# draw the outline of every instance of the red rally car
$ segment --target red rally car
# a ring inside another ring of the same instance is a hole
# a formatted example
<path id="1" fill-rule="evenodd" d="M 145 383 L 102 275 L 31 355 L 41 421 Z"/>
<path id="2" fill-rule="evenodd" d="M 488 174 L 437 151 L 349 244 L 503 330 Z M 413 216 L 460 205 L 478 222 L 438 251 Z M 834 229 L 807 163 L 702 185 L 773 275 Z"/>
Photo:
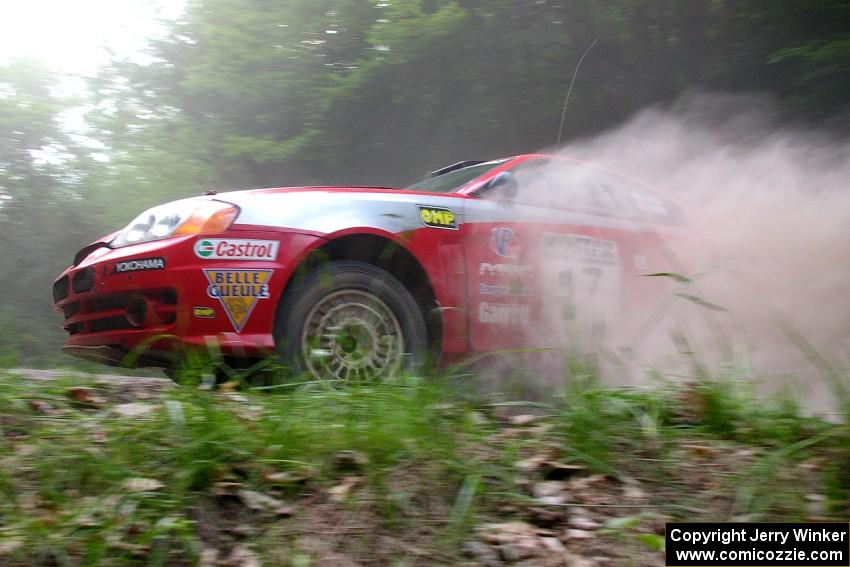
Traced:
<path id="1" fill-rule="evenodd" d="M 185 199 L 148 209 L 120 231 L 83 248 L 53 285 L 53 299 L 69 335 L 62 349 L 73 355 L 112 364 L 125 364 L 131 351 L 135 365 L 172 367 L 187 348 L 208 348 L 212 340 L 223 354 L 234 359 L 253 359 L 277 353 L 296 371 L 337 379 L 389 375 L 400 367 L 419 364 L 430 355 L 442 366 L 474 352 L 531 346 L 552 346 L 560 332 L 556 327 L 636 302 L 653 279 L 634 276 L 666 269 L 656 228 L 673 221 L 673 209 L 637 182 L 619 174 L 560 157 L 534 154 L 483 162 L 462 162 L 435 172 L 430 178 L 404 189 L 365 187 L 305 187 L 234 191 Z"/>

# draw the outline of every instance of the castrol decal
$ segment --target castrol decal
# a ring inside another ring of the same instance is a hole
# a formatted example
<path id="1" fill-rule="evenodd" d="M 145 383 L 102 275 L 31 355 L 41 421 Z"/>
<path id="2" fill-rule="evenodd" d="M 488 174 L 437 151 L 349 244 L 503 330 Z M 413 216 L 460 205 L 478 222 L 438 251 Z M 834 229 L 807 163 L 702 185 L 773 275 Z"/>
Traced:
<path id="1" fill-rule="evenodd" d="M 280 242 L 271 240 L 233 239 L 218 239 L 202 238 L 195 242 L 194 249 L 196 256 L 202 259 L 215 260 L 219 259 L 234 260 L 263 260 L 272 261 L 276 259 Z"/>

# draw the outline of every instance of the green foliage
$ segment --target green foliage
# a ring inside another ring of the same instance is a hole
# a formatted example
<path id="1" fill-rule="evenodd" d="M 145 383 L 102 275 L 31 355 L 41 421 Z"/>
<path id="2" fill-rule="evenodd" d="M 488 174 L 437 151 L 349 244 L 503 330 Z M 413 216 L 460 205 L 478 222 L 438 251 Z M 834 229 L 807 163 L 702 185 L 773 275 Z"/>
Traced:
<path id="1" fill-rule="evenodd" d="M 423 482 L 431 483 L 432 494 L 454 510 L 444 529 L 454 537 L 463 537 L 471 528 L 481 473 L 462 455 L 469 443 L 477 440 L 479 427 L 466 419 L 463 403 L 438 384 L 417 383 L 355 387 L 343 390 L 295 389 L 282 396 L 249 392 L 234 394 L 174 387 L 142 417 L 125 417 L 106 408 L 79 406 L 68 402 L 69 381 L 41 384 L 36 391 L 10 376 L 0 378 L 0 409 L 5 417 L 0 427 L 0 455 L 6 465 L 0 472 L 0 531 L 6 537 L 27 542 L 19 556 L 38 562 L 50 557 L 90 556 L 92 564 L 135 564 L 132 550 L 145 548 L 148 562 L 167 556 L 196 557 L 201 546 L 193 510 L 211 507 L 214 493 L 227 486 L 266 493 L 274 489 L 290 500 L 305 491 L 305 482 L 318 491 L 332 486 L 348 475 L 357 474 L 382 503 L 387 522 L 420 514 L 415 505 L 400 498 L 397 475 L 415 492 L 421 491 Z M 353 465 L 340 464 L 340 454 L 359 455 Z M 100 397 L 111 395 L 100 383 L 88 386 Z M 434 409 L 456 403 L 457 412 Z M 40 515 L 46 508 L 54 511 L 49 519 Z M 26 507 L 25 501 L 35 502 L 36 509 Z"/>
<path id="2" fill-rule="evenodd" d="M 658 553 L 664 542 L 653 530 L 659 516 L 714 521 L 746 518 L 768 520 L 808 519 L 813 495 L 823 499 L 821 517 L 845 517 L 847 510 L 846 466 L 850 445 L 848 427 L 802 416 L 787 399 L 767 400 L 726 381 L 645 389 L 603 388 L 592 374 L 574 363 L 562 404 L 545 407 L 549 414 L 529 423 L 509 425 L 484 415 L 492 405 L 448 382 L 405 379 L 395 384 L 362 384 L 335 390 L 320 384 L 288 388 L 281 394 L 247 390 L 237 393 L 178 386 L 146 394 L 139 415 L 125 416 L 121 404 L 135 387 L 74 379 L 29 383 L 8 375 L 0 376 L 0 532 L 16 551 L 0 551 L 15 564 L 46 564 L 56 561 L 135 565 L 180 560 L 197 561 L 211 525 L 220 530 L 251 528 L 249 539 L 273 563 L 276 557 L 312 557 L 298 550 L 290 535 L 317 520 L 312 511 L 323 515 L 347 509 L 384 535 L 401 538 L 426 529 L 433 551 L 455 561 L 459 549 L 483 523 L 535 517 L 542 504 L 530 495 L 539 481 L 552 482 L 551 471 L 561 469 L 570 505 L 590 506 L 628 487 L 638 487 L 641 504 L 603 505 L 604 521 L 597 534 L 633 553 Z M 255 511 L 246 503 L 270 493 L 275 507 L 290 503 L 296 518 L 277 518 L 272 511 Z M 588 467 L 541 469 L 528 462 L 555 462 Z M 71 395 L 82 386 L 89 394 Z"/>
<path id="3" fill-rule="evenodd" d="M 74 253 L 94 235 L 86 234 L 85 203 L 88 162 L 59 124 L 59 114 L 72 103 L 52 95 L 57 79 L 34 61 L 16 61 L 0 68 L 0 215 L 0 247 L 3 251 L 0 287 L 5 297 L 0 306 L 0 354 L 19 353 L 23 359 L 56 359 L 56 346 L 61 337 L 51 307 L 50 292 L 53 278 L 65 267 Z M 88 227 L 98 226 L 93 220 Z"/>

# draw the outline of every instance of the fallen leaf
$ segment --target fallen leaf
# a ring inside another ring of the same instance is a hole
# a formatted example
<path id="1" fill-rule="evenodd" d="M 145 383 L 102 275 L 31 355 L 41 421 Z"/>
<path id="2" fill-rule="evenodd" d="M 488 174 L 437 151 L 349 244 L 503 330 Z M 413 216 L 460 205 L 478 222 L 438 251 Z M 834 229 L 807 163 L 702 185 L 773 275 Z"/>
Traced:
<path id="1" fill-rule="evenodd" d="M 538 417 L 534 415 L 530 414 L 523 414 L 519 415 L 516 415 L 509 418 L 509 424 L 516 426 L 523 426 L 528 425 L 532 423 L 538 419 Z"/>
<path id="2" fill-rule="evenodd" d="M 537 469 L 542 467 L 544 463 L 548 462 L 548 457 L 545 455 L 534 455 L 534 456 L 518 461 L 513 465 L 520 470 L 533 471 Z"/>
<path id="3" fill-rule="evenodd" d="M 33 445 L 23 444 L 19 444 L 14 446 L 14 452 L 16 456 L 23 457 L 27 457 L 32 455 L 37 452 L 37 446 Z"/>
<path id="4" fill-rule="evenodd" d="M 564 492 L 565 487 L 564 483 L 557 481 L 543 481 L 532 484 L 532 492 L 535 497 L 539 499 L 541 498 L 557 496 L 562 496 Z"/>
<path id="5" fill-rule="evenodd" d="M 219 564 L 218 560 L 219 556 L 219 550 L 214 548 L 204 548 L 200 554 L 199 563 L 199 567 L 215 567 Z"/>
<path id="6" fill-rule="evenodd" d="M 577 529 L 565 529 L 565 535 L 568 540 L 583 540 L 592 539 L 595 537 L 593 533 L 589 531 Z"/>
<path id="7" fill-rule="evenodd" d="M 477 528 L 481 539 L 490 543 L 499 544 L 512 541 L 520 536 L 534 536 L 536 533 L 536 528 L 530 524 L 520 521 L 512 521 L 514 522 L 494 523 L 486 524 L 482 525 Z"/>
<path id="8" fill-rule="evenodd" d="M 237 491 L 237 495 L 247 507 L 256 510 L 275 510 L 280 508 L 283 504 L 282 502 L 270 496 L 254 491 L 242 489 Z"/>
<path id="9" fill-rule="evenodd" d="M 568 525 L 575 529 L 587 531 L 591 531 L 600 528 L 601 524 L 595 521 L 585 514 L 580 514 L 578 515 L 574 514 L 569 517 L 568 521 Z"/>
<path id="10" fill-rule="evenodd" d="M 303 467 L 294 471 L 275 472 L 264 475 L 264 479 L 271 484 L 285 485 L 292 484 L 301 484 L 315 477 L 315 471 L 309 467 Z"/>
<path id="11" fill-rule="evenodd" d="M 361 477 L 352 476 L 348 476 L 343 478 L 341 482 L 337 485 L 328 489 L 328 493 L 332 501 L 337 502 L 342 502 L 346 500 L 351 492 L 361 481 Z"/>
<path id="12" fill-rule="evenodd" d="M 465 555 L 474 559 L 480 563 L 488 567 L 495 567 L 503 564 L 498 555 L 491 547 L 483 543 L 476 541 L 469 541 L 464 544 L 463 551 Z"/>
<path id="13" fill-rule="evenodd" d="M 98 407 L 106 403 L 105 399 L 94 394 L 93 389 L 82 387 L 71 387 L 66 392 L 66 394 L 72 401 L 82 405 Z"/>
<path id="14" fill-rule="evenodd" d="M 5 537 L 1 543 L 0 541 L 0 557 L 11 554 L 21 547 L 24 543 L 22 539 L 17 537 Z"/>
<path id="15" fill-rule="evenodd" d="M 27 403 L 31 408 L 38 413 L 47 415 L 54 413 L 54 408 L 47 402 L 43 400 L 35 399 L 30 399 Z"/>
<path id="16" fill-rule="evenodd" d="M 554 537 L 541 537 L 540 540 L 543 544 L 546 549 L 554 553 L 562 554 L 567 550 L 563 544 L 558 538 Z"/>
<path id="17" fill-rule="evenodd" d="M 113 411 L 119 415 L 126 417 L 136 417 L 154 412 L 158 406 L 147 403 L 134 402 L 132 403 L 125 403 L 114 406 Z"/>
<path id="18" fill-rule="evenodd" d="M 624 498 L 632 500 L 643 500 L 647 498 L 647 494 L 638 486 L 635 484 L 626 484 L 623 489 L 623 494 Z"/>
<path id="19" fill-rule="evenodd" d="M 807 519 L 812 520 L 825 518 L 828 512 L 827 499 L 824 495 L 818 494 L 807 494 L 805 498 L 806 502 L 805 507 L 807 515 Z"/>
<path id="20" fill-rule="evenodd" d="M 141 492 L 151 492 L 159 490 L 164 487 L 163 483 L 155 479 L 136 477 L 126 479 L 123 483 L 123 487 L 130 492 L 136 493 Z"/>
<path id="21" fill-rule="evenodd" d="M 289 517 L 293 516 L 295 512 L 295 508 L 292 506 L 281 506 L 274 511 L 275 514 L 280 517 Z"/>
<path id="22" fill-rule="evenodd" d="M 239 538 L 246 538 L 256 534 L 258 529 L 254 526 L 247 524 L 240 524 L 229 529 L 228 531 Z"/>
<path id="23" fill-rule="evenodd" d="M 499 551 L 504 560 L 508 562 L 516 562 L 535 557 L 538 553 L 540 549 L 539 540 L 535 537 L 520 537 L 515 540 L 510 542 L 499 545 Z"/>
<path id="24" fill-rule="evenodd" d="M 536 499 L 536 503 L 545 506 L 560 506 L 564 505 L 567 501 L 567 496 L 562 494 L 560 495 L 555 495 L 539 497 Z"/>
<path id="25" fill-rule="evenodd" d="M 261 563 L 258 556 L 246 546 L 242 544 L 237 544 L 228 556 L 225 563 L 229 567 L 261 567 Z"/>
<path id="26" fill-rule="evenodd" d="M 212 486 L 212 494 L 217 497 L 228 496 L 236 496 L 241 486 L 241 483 L 233 481 L 215 481 Z"/>
<path id="27" fill-rule="evenodd" d="M 605 521 L 605 528 L 611 530 L 626 530 L 636 528 L 640 522 L 640 518 L 636 516 L 625 516 L 627 517 L 612 518 Z"/>
<path id="28" fill-rule="evenodd" d="M 478 425 L 484 425 L 490 422 L 485 415 L 481 412 L 477 411 L 473 411 L 468 414 L 469 415 L 469 419 L 473 424 Z"/>
<path id="29" fill-rule="evenodd" d="M 561 523 L 564 516 L 563 511 L 560 507 L 556 509 L 539 507 L 532 507 L 527 509 L 527 512 L 532 521 L 537 525 L 550 527 Z"/>
<path id="30" fill-rule="evenodd" d="M 583 557 L 568 552 L 565 553 L 563 558 L 565 567 L 597 567 L 597 562 L 591 559 Z"/>
<path id="31" fill-rule="evenodd" d="M 686 449 L 693 455 L 699 457 L 712 457 L 717 455 L 717 450 L 709 445 L 693 444 L 687 444 L 682 447 Z"/>

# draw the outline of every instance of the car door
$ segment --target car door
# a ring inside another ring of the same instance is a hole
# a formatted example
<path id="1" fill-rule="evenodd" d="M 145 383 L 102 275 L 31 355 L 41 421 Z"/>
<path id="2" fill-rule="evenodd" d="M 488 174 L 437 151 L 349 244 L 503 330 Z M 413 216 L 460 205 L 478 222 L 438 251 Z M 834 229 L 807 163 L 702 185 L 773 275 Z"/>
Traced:
<path id="1" fill-rule="evenodd" d="M 650 267 L 644 244 L 646 225 L 632 218 L 626 193 L 613 177 L 588 167 L 574 164 L 552 166 L 552 159 L 532 159 L 508 169 L 516 185 L 509 194 L 488 188 L 485 183 L 475 192 L 477 197 L 467 201 L 463 239 L 467 269 L 471 342 L 474 350 L 534 347 L 560 347 L 603 338 L 614 317 L 629 300 L 629 288 L 637 273 Z"/>

